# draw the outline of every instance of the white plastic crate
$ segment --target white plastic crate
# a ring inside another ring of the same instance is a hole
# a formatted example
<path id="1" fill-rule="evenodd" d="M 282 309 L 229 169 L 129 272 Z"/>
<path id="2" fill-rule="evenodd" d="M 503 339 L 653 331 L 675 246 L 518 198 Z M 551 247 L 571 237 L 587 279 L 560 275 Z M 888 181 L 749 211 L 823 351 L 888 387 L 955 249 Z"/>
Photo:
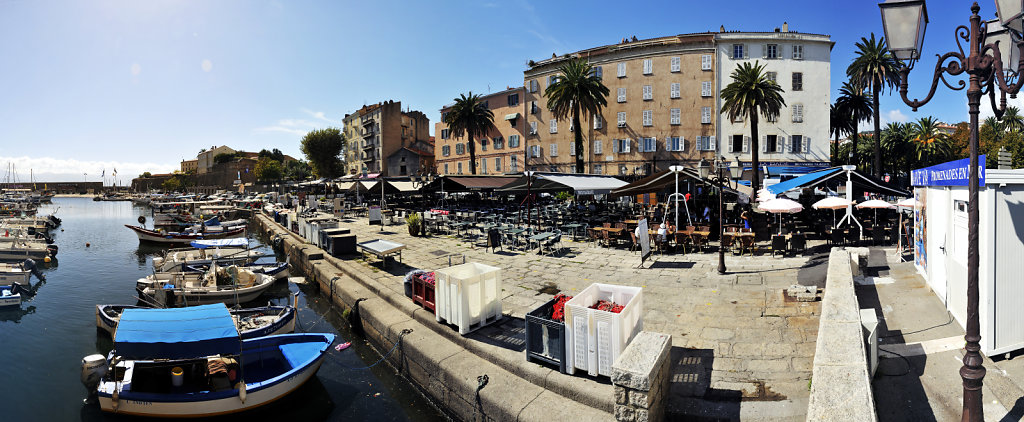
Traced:
<path id="1" fill-rule="evenodd" d="M 435 315 L 438 322 L 443 321 L 458 326 L 460 334 L 465 335 L 471 331 L 495 322 L 502 316 L 501 289 L 501 268 L 471 262 L 435 271 Z"/>
<path id="2" fill-rule="evenodd" d="M 577 369 L 586 370 L 590 376 L 611 376 L 612 366 L 615 360 L 637 333 L 643 329 L 642 316 L 643 312 L 642 289 L 638 287 L 594 283 L 565 303 L 565 310 L 567 371 L 571 374 Z M 588 308 L 600 300 L 611 301 L 624 307 L 620 314 Z"/>

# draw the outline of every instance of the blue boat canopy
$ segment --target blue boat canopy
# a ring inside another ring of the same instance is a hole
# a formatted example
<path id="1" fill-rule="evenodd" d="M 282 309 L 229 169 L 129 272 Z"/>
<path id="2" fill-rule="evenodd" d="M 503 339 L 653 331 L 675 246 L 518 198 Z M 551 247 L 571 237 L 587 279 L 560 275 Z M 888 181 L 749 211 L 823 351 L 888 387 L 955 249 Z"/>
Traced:
<path id="1" fill-rule="evenodd" d="M 786 181 L 768 186 L 767 189 L 771 194 L 779 194 L 794 189 L 812 186 L 825 179 L 835 175 L 843 170 L 838 167 L 834 167 L 805 174 Z"/>
<path id="2" fill-rule="evenodd" d="M 241 349 L 241 339 L 235 324 L 225 304 L 213 304 L 184 308 L 162 309 L 126 309 L 122 314 L 114 335 L 114 345 L 115 355 L 128 359 L 189 359 L 224 354 L 238 354 Z"/>
<path id="3" fill-rule="evenodd" d="M 228 239 L 214 239 L 194 240 L 190 242 L 191 246 L 196 248 L 203 249 L 214 247 L 244 247 L 248 245 L 248 240 L 245 238 L 232 238 Z"/>
<path id="4" fill-rule="evenodd" d="M 204 226 L 218 226 L 220 225 L 220 221 L 219 217 L 215 216 L 203 222 Z"/>

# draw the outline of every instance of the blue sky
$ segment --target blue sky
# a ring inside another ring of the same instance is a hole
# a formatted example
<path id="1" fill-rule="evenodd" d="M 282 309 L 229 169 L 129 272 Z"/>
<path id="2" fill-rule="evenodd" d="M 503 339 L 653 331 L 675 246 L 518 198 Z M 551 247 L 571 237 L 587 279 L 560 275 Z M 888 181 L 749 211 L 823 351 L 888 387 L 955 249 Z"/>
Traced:
<path id="1" fill-rule="evenodd" d="M 104 168 L 108 177 L 115 167 L 121 184 L 143 171 L 164 172 L 176 169 L 180 160 L 194 157 L 200 148 L 221 144 L 249 151 L 275 147 L 298 158 L 300 135 L 315 127 L 340 126 L 342 117 L 365 104 L 390 99 L 401 100 L 404 107 L 422 110 L 436 123 L 439 108 L 463 91 L 490 92 L 521 83 L 526 61 L 616 42 L 626 35 L 647 38 L 680 33 L 726 30 L 770 31 L 787 21 L 793 31 L 829 34 L 836 43 L 832 53 L 832 100 L 853 57 L 855 42 L 872 31 L 883 34 L 876 1 L 754 1 L 546 2 L 534 0 L 470 1 L 47 1 L 0 0 L 0 164 L 15 163 L 20 180 L 26 180 L 31 168 L 37 180 L 98 180 Z M 936 53 L 955 49 L 953 28 L 968 23 L 970 1 L 929 1 L 930 20 L 924 58 L 911 75 L 910 95 L 926 96 Z M 965 95 L 941 86 L 934 100 L 915 114 L 895 95 L 882 98 L 882 122 L 916 119 L 929 114 L 950 122 L 967 120 Z M 981 2 L 983 18 L 994 16 L 994 2 Z"/>

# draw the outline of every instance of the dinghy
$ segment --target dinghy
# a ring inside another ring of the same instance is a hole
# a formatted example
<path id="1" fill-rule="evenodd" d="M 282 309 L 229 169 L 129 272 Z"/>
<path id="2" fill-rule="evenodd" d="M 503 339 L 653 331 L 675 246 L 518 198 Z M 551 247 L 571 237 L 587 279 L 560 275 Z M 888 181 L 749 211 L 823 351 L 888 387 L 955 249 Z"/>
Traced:
<path id="1" fill-rule="evenodd" d="M 271 335 L 286 334 L 294 331 L 296 311 L 293 306 L 275 306 L 269 305 L 264 307 L 235 309 L 229 309 L 243 340 Z M 113 336 L 122 314 L 126 309 L 151 309 L 143 306 L 129 305 L 96 305 L 96 327 Z"/>
<path id="2" fill-rule="evenodd" d="M 245 227 L 241 227 L 231 230 L 214 233 L 198 234 L 192 234 L 177 232 L 156 231 L 137 226 L 125 225 L 136 233 L 140 242 L 147 242 L 167 244 L 189 244 L 192 240 L 213 239 L 220 239 L 240 237 L 244 236 L 245 232 Z"/>
<path id="3" fill-rule="evenodd" d="M 176 307 L 218 303 L 228 303 L 236 305 L 253 301 L 273 285 L 275 280 L 273 276 L 261 274 L 234 266 L 220 267 L 215 263 L 207 273 L 189 272 L 157 273 L 138 280 L 135 288 L 143 296 L 164 307 Z"/>

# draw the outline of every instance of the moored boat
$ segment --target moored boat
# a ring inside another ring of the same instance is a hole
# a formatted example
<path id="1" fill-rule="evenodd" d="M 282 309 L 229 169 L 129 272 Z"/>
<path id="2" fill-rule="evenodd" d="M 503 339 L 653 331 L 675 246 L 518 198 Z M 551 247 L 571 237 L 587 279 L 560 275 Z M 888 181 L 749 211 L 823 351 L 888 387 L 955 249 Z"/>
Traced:
<path id="1" fill-rule="evenodd" d="M 258 273 L 234 266 L 219 268 L 215 263 L 207 273 L 191 272 L 157 273 L 138 280 L 135 289 L 145 298 L 151 299 L 160 306 L 170 307 L 189 306 L 201 304 L 223 303 L 238 304 L 250 302 L 257 298 L 273 285 L 275 280 L 273 276 Z"/>
<path id="2" fill-rule="evenodd" d="M 125 225 L 136 233 L 140 242 L 147 242 L 169 244 L 187 244 L 194 240 L 234 238 L 244 236 L 246 228 L 242 227 L 233 230 L 214 233 L 206 233 L 190 234 L 178 232 L 171 232 L 150 230 L 139 226 Z"/>
<path id="3" fill-rule="evenodd" d="M 22 299 L 23 288 L 19 283 L 6 286 L 0 286 L 0 308 L 20 306 Z"/>
<path id="4" fill-rule="evenodd" d="M 277 306 L 269 305 L 264 307 L 235 309 L 229 310 L 242 339 L 247 339 L 265 336 L 290 333 L 294 331 L 296 310 L 293 306 Z M 151 309 L 143 306 L 129 305 L 96 305 L 96 327 L 113 336 L 117 326 L 123 312 L 128 309 Z"/>

